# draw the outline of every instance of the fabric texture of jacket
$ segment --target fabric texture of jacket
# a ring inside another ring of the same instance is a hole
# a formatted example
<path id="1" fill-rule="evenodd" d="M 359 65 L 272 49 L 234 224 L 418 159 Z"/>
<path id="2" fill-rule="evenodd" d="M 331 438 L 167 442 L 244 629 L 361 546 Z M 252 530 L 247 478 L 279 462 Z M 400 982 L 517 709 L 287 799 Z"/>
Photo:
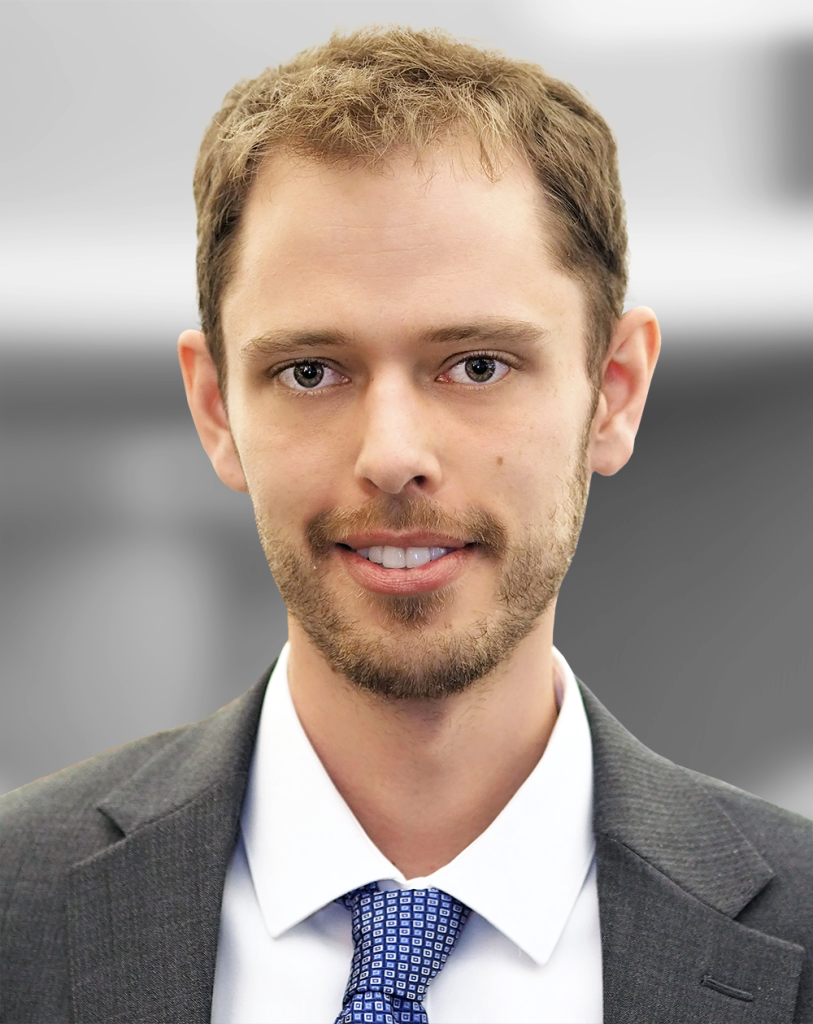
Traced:
<path id="1" fill-rule="evenodd" d="M 224 878 L 235 842 L 268 671 L 246 694 L 203 721 L 141 739 L 0 797 L 0 1024 L 209 1024 Z M 643 747 L 580 682 L 593 740 L 596 855 L 602 944 L 605 1024 L 813 1024 L 813 823 L 727 785 L 679 767 Z"/>

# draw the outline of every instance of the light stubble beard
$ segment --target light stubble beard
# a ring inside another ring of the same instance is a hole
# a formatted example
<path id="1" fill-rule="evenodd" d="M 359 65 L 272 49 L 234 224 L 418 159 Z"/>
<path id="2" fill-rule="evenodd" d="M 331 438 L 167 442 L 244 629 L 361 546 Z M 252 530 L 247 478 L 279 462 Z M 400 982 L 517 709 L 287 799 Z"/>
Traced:
<path id="1" fill-rule="evenodd" d="M 269 567 L 289 611 L 331 667 L 361 689 L 387 700 L 421 699 L 438 700 L 466 690 L 506 660 L 554 602 L 576 550 L 588 497 L 587 431 L 565 482 L 565 495 L 553 508 L 545 525 L 529 529 L 522 538 L 511 541 L 503 524 L 489 511 L 475 508 L 451 514 L 427 499 L 407 500 L 382 497 L 359 509 L 328 509 L 306 523 L 306 552 L 275 530 L 264 511 L 255 502 L 255 519 Z M 498 571 L 496 608 L 465 627 L 433 625 L 455 599 L 454 586 L 417 595 L 386 595 L 359 590 L 359 599 L 385 627 L 377 629 L 347 611 L 351 601 L 332 592 L 326 574 L 337 542 L 354 533 L 372 533 L 378 530 L 426 532 L 476 542 L 481 556 L 493 560 Z"/>

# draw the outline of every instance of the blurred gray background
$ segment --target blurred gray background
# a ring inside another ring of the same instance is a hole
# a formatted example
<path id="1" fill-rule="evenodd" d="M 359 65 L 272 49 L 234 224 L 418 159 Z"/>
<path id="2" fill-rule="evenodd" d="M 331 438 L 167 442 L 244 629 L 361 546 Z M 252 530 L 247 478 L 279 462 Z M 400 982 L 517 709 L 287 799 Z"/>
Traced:
<path id="1" fill-rule="evenodd" d="M 665 345 L 633 460 L 616 478 L 594 480 L 583 539 L 559 601 L 556 641 L 576 672 L 635 734 L 665 756 L 813 816 L 813 487 L 811 461 L 813 386 L 813 7 L 794 2 L 649 4 L 648 2 L 321 2 L 1 3 L 3 97 L 0 412 L 0 793 L 135 737 L 204 716 L 246 689 L 276 655 L 286 637 L 284 609 L 264 562 L 248 499 L 221 486 L 199 445 L 186 405 L 173 347 L 182 328 L 196 326 L 192 166 L 203 128 L 233 83 L 324 39 L 333 28 L 385 21 L 442 27 L 541 63 L 588 94 L 617 132 L 630 222 L 633 277 L 628 304 L 651 304 L 661 317 Z"/>

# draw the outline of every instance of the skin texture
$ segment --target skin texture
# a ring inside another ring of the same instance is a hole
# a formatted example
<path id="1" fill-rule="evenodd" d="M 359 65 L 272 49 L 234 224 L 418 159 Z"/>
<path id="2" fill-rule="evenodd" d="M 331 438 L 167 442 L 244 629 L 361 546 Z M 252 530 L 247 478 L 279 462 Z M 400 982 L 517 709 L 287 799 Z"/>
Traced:
<path id="1" fill-rule="evenodd" d="M 178 343 L 190 408 L 205 449 L 223 483 L 251 495 L 265 553 L 289 609 L 289 683 L 297 714 L 326 769 L 371 839 L 409 879 L 424 877 L 453 858 L 490 824 L 538 762 L 556 719 L 551 652 L 556 595 L 578 539 L 591 473 L 614 474 L 629 459 L 661 342 L 655 316 L 642 306 L 623 315 L 614 332 L 597 394 L 586 373 L 582 287 L 557 268 L 546 245 L 545 217 L 530 168 L 517 159 L 495 183 L 482 174 L 464 143 L 440 151 L 419 167 L 408 153 L 394 158 L 383 171 L 332 167 L 278 153 L 262 170 L 245 211 L 237 273 L 224 298 L 223 317 L 228 373 L 224 405 L 202 333 L 185 330 Z M 430 544 L 462 546 L 439 570 L 375 570 L 344 546 Z M 472 381 L 466 359 L 483 353 L 494 361 L 487 382 Z M 301 390 L 290 364 L 297 360 L 321 379 L 316 390 Z"/>

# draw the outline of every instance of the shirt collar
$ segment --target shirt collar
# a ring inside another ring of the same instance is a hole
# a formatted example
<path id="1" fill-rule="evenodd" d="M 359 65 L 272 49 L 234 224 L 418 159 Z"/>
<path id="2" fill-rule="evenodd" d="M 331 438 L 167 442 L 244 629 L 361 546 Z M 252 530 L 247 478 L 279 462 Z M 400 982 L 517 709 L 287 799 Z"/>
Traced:
<path id="1" fill-rule="evenodd" d="M 524 783 L 489 827 L 451 862 L 425 879 L 407 880 L 370 840 L 323 768 L 299 721 L 287 685 L 288 647 L 287 643 L 271 676 L 265 696 L 242 817 L 243 838 L 256 895 L 268 932 L 275 938 L 343 894 L 372 881 L 383 882 L 382 888 L 434 886 L 453 895 L 486 919 L 540 965 L 547 962 L 565 926 L 588 873 L 594 852 L 592 821 L 592 748 L 589 727 L 576 680 L 564 657 L 553 648 L 560 711 L 543 756 Z"/>

